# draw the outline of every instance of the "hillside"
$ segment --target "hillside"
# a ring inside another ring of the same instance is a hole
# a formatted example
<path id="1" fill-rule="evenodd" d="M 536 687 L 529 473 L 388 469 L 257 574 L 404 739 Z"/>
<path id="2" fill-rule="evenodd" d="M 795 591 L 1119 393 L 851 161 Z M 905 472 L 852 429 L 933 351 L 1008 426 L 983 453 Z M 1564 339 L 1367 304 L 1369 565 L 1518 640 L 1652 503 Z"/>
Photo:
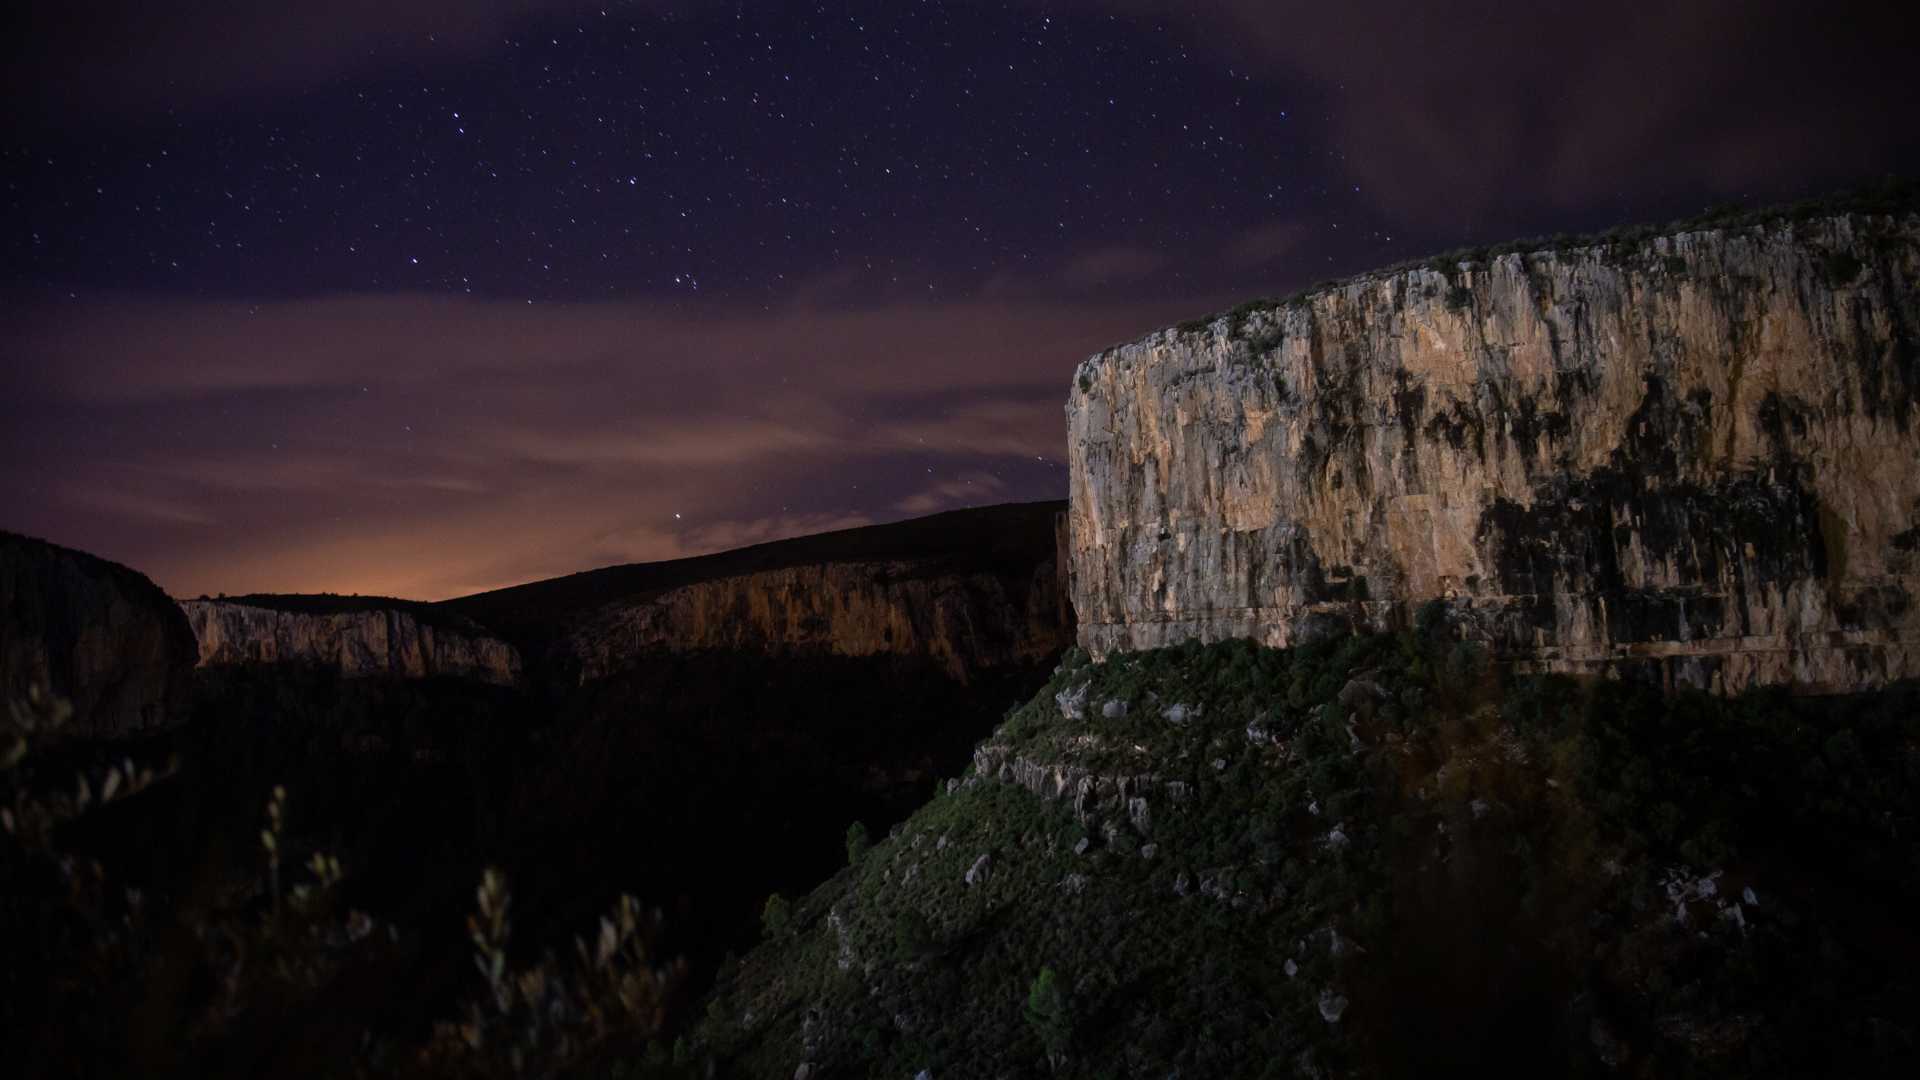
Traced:
<path id="1" fill-rule="evenodd" d="M 24 700 L 36 687 L 66 699 L 74 706 L 71 733 L 111 738 L 178 726 L 185 718 L 195 652 L 193 635 L 177 607 L 150 579 L 134 570 L 80 551 L 0 530 L 0 703 Z"/>
<path id="2" fill-rule="evenodd" d="M 1409 1075 L 1502 1067 L 1575 1075 L 1873 1075 L 1915 1054 L 1920 948 L 1905 914 L 1920 895 L 1914 795 L 1920 794 L 1920 700 L 1913 690 L 1823 705 L 1766 693 L 1729 700 L 1543 677 L 1499 678 L 1434 608 L 1418 632 L 1332 639 L 1283 651 L 1236 643 L 1117 654 L 1100 665 L 1077 653 L 976 751 L 974 767 L 837 876 L 770 919 L 762 944 L 717 984 L 691 1051 L 729 1076 L 1138 1076 Z"/>

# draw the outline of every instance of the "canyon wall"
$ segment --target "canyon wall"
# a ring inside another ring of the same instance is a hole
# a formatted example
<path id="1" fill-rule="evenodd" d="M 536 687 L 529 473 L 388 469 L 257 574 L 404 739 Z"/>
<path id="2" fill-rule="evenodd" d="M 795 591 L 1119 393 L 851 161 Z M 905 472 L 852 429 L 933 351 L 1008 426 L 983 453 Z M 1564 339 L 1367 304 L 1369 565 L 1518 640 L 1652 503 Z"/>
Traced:
<path id="1" fill-rule="evenodd" d="M 383 676 L 413 678 L 452 676 L 505 686 L 517 684 L 521 677 L 521 661 L 516 649 L 473 626 L 460 628 L 425 619 L 406 610 L 376 607 L 337 611 L 286 610 L 238 600 L 194 600 L 181 603 L 198 644 L 199 666 L 292 663 L 334 668 L 348 677 Z"/>
<path id="2" fill-rule="evenodd" d="M 175 604 L 147 578 L 123 566 L 78 551 L 0 531 L 0 710 L 38 686 L 70 701 L 75 709 L 66 730 L 79 735 L 119 737 L 184 721 L 195 652 L 192 635 Z"/>
<path id="3" fill-rule="evenodd" d="M 612 603 L 575 625 L 558 646 L 561 661 L 581 684 L 615 673 L 652 654 L 721 650 L 777 656 L 898 657 L 928 660 L 962 683 L 979 670 L 1038 664 L 1072 643 L 1071 618 L 1063 616 L 1063 594 L 1053 553 L 1041 551 L 1032 567 L 1013 571 L 949 568 L 937 561 L 902 559 L 798 565 L 686 584 L 644 598 Z"/>
<path id="4" fill-rule="evenodd" d="M 1081 644 L 1094 653 L 1243 636 L 1280 646 L 1333 628 L 1404 626 L 1423 603 L 1445 601 L 1465 634 L 1526 670 L 1640 675 L 1724 691 L 1777 682 L 1816 692 L 1850 691 L 1920 674 L 1920 216 L 1825 216 L 1455 261 L 1369 275 L 1108 349 L 1080 364 L 1069 399 L 1071 585 Z"/>

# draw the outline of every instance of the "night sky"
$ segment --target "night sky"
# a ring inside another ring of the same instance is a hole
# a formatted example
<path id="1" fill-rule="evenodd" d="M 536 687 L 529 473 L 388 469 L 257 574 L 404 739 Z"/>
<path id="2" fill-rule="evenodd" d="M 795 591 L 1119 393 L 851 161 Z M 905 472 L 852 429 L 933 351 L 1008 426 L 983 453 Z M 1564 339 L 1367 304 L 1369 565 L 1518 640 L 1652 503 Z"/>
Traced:
<path id="1" fill-rule="evenodd" d="M 1731 0 L 1656 5 L 1088 0 L 1047 2 L 575 3 L 568 0 L 347 0 L 324 4 L 31 2 L 6 35 L 0 331 L 0 525 L 132 564 L 175 594 L 326 590 L 440 598 L 616 562 L 658 559 L 962 506 L 1065 496 L 1063 405 L 1072 366 L 1098 348 L 1232 303 L 1458 245 L 1686 215 L 1723 202 L 1765 203 L 1913 170 L 1920 163 L 1915 18 L 1899 5 Z"/>

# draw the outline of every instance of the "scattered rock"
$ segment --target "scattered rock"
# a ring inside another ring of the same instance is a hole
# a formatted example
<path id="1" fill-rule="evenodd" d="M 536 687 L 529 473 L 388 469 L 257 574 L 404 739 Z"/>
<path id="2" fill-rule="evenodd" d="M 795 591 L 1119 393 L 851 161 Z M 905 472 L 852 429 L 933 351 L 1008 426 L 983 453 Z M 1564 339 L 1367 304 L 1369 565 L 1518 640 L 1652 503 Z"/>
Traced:
<path id="1" fill-rule="evenodd" d="M 1070 720 L 1085 720 L 1085 707 L 1091 683 L 1088 683 L 1056 694 L 1055 699 L 1063 717 Z"/>
<path id="2" fill-rule="evenodd" d="M 1318 1003 L 1319 1012 L 1323 1019 L 1330 1024 L 1338 1023 L 1348 1007 L 1348 999 L 1329 988 L 1322 991 Z"/>
<path id="3" fill-rule="evenodd" d="M 1285 962 L 1283 966 L 1283 971 L 1288 978 L 1292 978 L 1296 976 L 1298 972 L 1298 965 L 1293 959 L 1289 958 Z"/>
<path id="4" fill-rule="evenodd" d="M 990 873 L 990 854 L 983 852 L 965 874 L 965 882 L 969 887 L 978 884 L 984 884 Z"/>
<path id="5" fill-rule="evenodd" d="M 1143 797 L 1135 797 L 1128 800 L 1127 807 L 1129 823 L 1139 832 L 1144 835 L 1150 831 L 1151 825 L 1151 814 L 1148 800 Z"/>
<path id="6" fill-rule="evenodd" d="M 1121 719 L 1127 715 L 1129 707 L 1126 701 L 1119 700 L 1109 700 L 1102 705 L 1102 718 L 1110 720 Z"/>
<path id="7" fill-rule="evenodd" d="M 1148 843 L 1141 847 L 1139 853 L 1142 858 L 1147 859 L 1152 859 L 1157 855 L 1158 845 L 1153 843 Z"/>

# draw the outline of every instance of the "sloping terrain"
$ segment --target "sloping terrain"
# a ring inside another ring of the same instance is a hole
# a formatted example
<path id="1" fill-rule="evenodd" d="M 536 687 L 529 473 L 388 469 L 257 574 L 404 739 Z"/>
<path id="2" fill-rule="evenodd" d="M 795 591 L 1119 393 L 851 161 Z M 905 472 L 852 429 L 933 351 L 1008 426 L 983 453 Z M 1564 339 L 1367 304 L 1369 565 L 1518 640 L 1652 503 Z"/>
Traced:
<path id="1" fill-rule="evenodd" d="M 1092 665 L 1077 653 L 976 751 L 973 768 L 819 889 L 773 911 L 762 944 L 718 982 L 691 1051 L 729 1076 L 825 1076 L 1392 1076 L 1525 1067 L 1543 1075 L 1875 1075 L 1915 1055 L 1920 949 L 1908 914 L 1920 896 L 1920 713 L 1913 690 L 1822 703 L 1763 693 L 1729 700 L 1535 676 L 1501 680 L 1433 609 L 1419 632 L 1335 639 L 1283 651 L 1236 643 L 1121 654 Z"/>

